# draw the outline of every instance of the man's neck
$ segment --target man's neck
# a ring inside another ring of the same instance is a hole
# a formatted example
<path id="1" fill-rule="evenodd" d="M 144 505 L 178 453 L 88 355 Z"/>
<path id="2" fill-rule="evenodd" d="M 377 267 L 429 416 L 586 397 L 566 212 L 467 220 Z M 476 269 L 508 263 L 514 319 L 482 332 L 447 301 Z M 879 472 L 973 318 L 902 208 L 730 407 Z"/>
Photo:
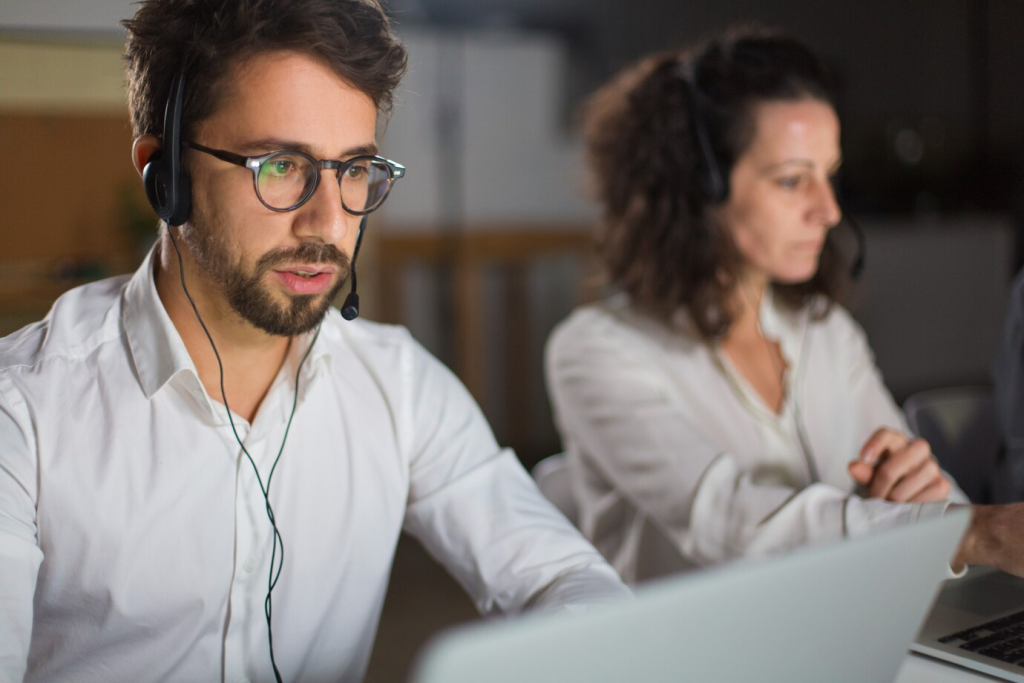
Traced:
<path id="1" fill-rule="evenodd" d="M 239 316 L 222 296 L 219 289 L 191 259 L 189 253 L 183 247 L 182 252 L 185 274 L 185 282 L 206 327 L 216 346 L 223 368 L 224 393 L 231 410 L 251 423 L 287 355 L 290 343 L 289 338 L 267 334 Z M 195 365 L 200 379 L 208 394 L 216 401 L 222 402 L 220 370 L 215 353 L 182 287 L 178 257 L 168 235 L 164 230 L 157 247 L 154 276 L 159 297 Z"/>

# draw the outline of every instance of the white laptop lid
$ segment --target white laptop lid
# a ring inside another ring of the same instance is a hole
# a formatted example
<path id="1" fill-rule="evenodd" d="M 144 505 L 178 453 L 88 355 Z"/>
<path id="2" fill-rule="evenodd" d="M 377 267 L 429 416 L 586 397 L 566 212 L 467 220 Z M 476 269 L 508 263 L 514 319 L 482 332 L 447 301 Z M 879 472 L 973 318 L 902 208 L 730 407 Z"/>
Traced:
<path id="1" fill-rule="evenodd" d="M 824 681 L 893 681 L 915 633 L 935 595 L 970 515 L 958 510 L 936 519 L 850 541 L 807 549 L 770 561 L 743 563 L 659 582 L 638 590 L 636 600 L 611 604 L 582 615 L 563 612 L 519 617 L 458 628 L 433 641 L 422 656 L 414 678 L 415 683 L 545 683 L 649 681 L 735 681 L 760 680 L 817 683 Z"/>

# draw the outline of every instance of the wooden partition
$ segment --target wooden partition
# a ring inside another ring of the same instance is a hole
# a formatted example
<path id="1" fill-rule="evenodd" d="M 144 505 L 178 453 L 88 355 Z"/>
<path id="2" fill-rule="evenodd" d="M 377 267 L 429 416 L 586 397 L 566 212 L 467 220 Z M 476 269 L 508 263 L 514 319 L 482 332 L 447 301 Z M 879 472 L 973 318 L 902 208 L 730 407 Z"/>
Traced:
<path id="1" fill-rule="evenodd" d="M 501 312 L 500 326 L 505 352 L 498 371 L 503 377 L 504 395 L 499 403 L 507 413 L 500 422 L 506 424 L 507 434 L 498 434 L 503 444 L 513 446 L 527 462 L 534 459 L 533 446 L 525 436 L 533 432 L 529 408 L 534 401 L 532 390 L 535 376 L 541 372 L 542 359 L 531 352 L 531 314 L 526 283 L 528 269 L 542 259 L 562 255 L 578 259 L 584 272 L 593 275 L 580 277 L 571 298 L 575 305 L 593 298 L 597 267 L 590 228 L 586 226 L 501 225 L 479 230 L 451 234 L 437 233 L 381 231 L 374 249 L 379 276 L 376 282 L 380 319 L 404 324 L 403 277 L 410 267 L 427 265 L 449 275 L 453 284 L 448 290 L 451 301 L 436 302 L 452 311 L 453 369 L 486 412 L 492 404 L 487 369 L 487 350 L 494 342 L 495 330 L 489 329 L 485 314 L 486 306 Z M 484 280 L 488 272 L 496 273 L 503 282 L 500 301 L 485 301 Z"/>
<path id="2" fill-rule="evenodd" d="M 131 270 L 138 262 L 140 241 L 146 230 L 156 231 L 156 218 L 148 208 L 140 180 L 130 161 L 132 135 L 126 114 L 67 114 L 0 113 L 0 190 L 3 208 L 0 231 L 0 315 L 45 310 L 60 292 L 83 279 Z"/>

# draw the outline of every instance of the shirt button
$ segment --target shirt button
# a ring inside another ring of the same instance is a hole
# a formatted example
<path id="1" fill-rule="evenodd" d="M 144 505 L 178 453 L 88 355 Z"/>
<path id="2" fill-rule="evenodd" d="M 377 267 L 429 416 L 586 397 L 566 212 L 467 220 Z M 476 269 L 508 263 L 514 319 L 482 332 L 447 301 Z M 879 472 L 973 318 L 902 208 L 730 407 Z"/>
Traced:
<path id="1" fill-rule="evenodd" d="M 244 570 L 249 573 L 253 572 L 256 566 L 255 558 L 249 558 L 244 565 Z M 243 679 L 238 683 L 248 683 L 247 679 Z"/>

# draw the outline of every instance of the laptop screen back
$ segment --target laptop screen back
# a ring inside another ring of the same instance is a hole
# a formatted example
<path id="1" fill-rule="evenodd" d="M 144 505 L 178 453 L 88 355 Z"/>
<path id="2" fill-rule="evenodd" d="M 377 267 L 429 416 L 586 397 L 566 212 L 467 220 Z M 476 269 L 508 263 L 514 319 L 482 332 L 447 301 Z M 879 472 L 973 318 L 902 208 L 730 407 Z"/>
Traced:
<path id="1" fill-rule="evenodd" d="M 813 683 L 829 680 L 894 680 L 915 633 L 935 595 L 968 520 L 967 511 L 956 511 L 939 518 L 850 541 L 814 547 L 774 560 L 738 563 L 722 569 L 672 578 L 638 589 L 637 599 L 593 609 L 585 614 L 562 612 L 494 621 L 454 630 L 433 641 L 419 662 L 415 683 L 507 683 L 661 681 L 710 681 L 779 680 Z"/>

